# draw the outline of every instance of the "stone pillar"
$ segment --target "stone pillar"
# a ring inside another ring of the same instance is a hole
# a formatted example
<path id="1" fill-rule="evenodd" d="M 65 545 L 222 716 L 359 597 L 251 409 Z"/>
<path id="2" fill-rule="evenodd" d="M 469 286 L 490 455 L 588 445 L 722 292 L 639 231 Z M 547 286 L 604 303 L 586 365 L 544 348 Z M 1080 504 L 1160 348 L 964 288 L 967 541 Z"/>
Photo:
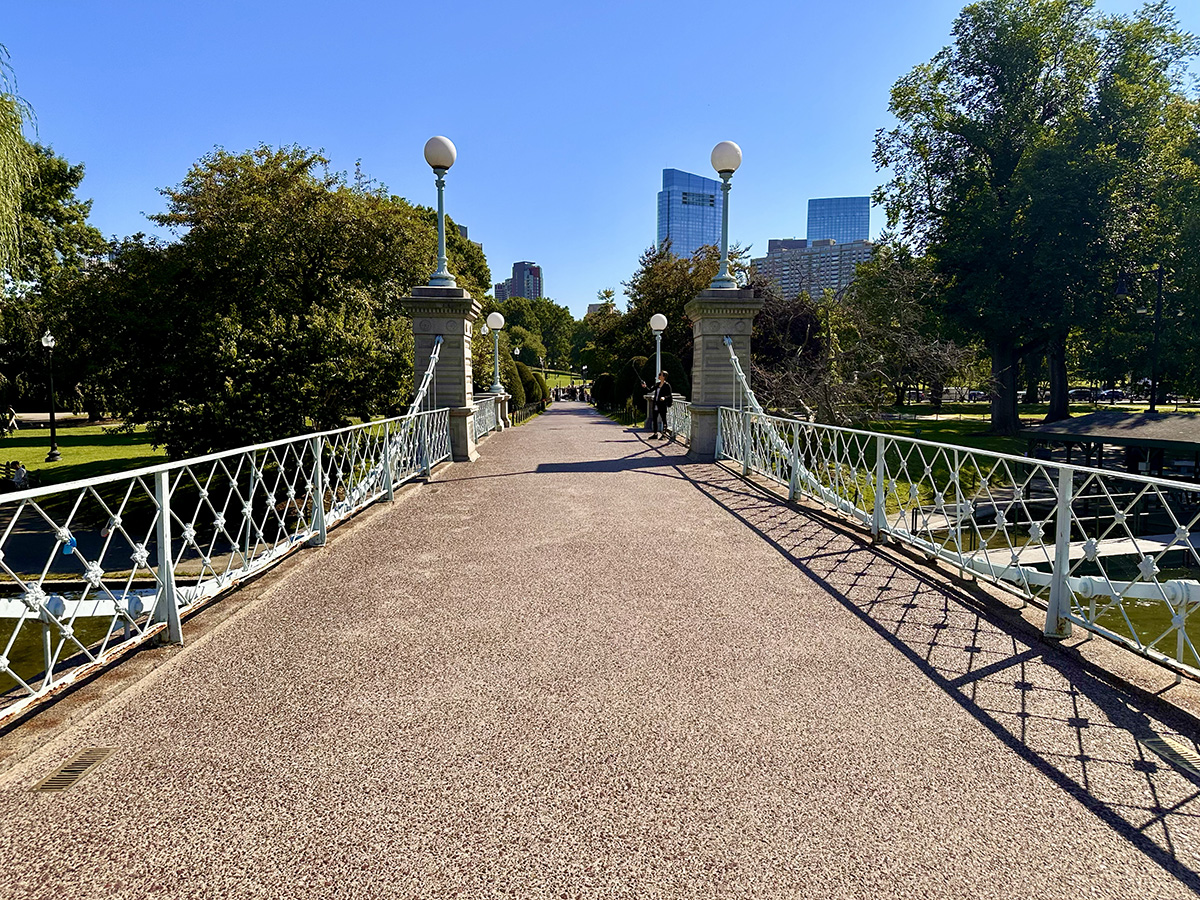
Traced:
<path id="1" fill-rule="evenodd" d="M 429 390 L 428 401 L 434 408 L 449 407 L 451 452 L 453 461 L 473 461 L 479 457 L 475 447 L 473 415 L 473 377 L 471 355 L 472 325 L 480 313 L 480 304 L 461 288 L 423 286 L 414 288 L 409 296 L 402 300 L 403 309 L 412 318 L 415 347 L 414 372 L 417 387 L 427 368 L 436 337 L 440 335 L 443 339 L 434 378 Z"/>
<path id="2" fill-rule="evenodd" d="M 709 289 L 702 292 L 685 306 L 685 311 L 693 325 L 693 353 L 690 457 L 699 461 L 713 461 L 715 457 L 718 407 L 737 406 L 739 389 L 724 338 L 729 335 L 744 371 L 749 378 L 752 327 L 754 318 L 763 305 L 758 292 L 752 289 Z"/>

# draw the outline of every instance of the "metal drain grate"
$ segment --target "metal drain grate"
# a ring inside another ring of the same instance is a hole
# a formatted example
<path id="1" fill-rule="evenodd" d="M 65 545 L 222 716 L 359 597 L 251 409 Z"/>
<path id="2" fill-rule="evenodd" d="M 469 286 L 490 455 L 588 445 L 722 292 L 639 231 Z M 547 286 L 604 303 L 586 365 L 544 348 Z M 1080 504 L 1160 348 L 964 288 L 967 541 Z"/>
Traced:
<path id="1" fill-rule="evenodd" d="M 1195 775 L 1200 775 L 1200 755 L 1185 742 L 1177 738 L 1163 736 L 1159 738 L 1145 739 L 1141 740 L 1142 744 L 1167 761 Z"/>
<path id="2" fill-rule="evenodd" d="M 78 753 L 49 775 L 36 784 L 31 790 L 37 792 L 61 792 L 75 785 L 116 752 L 115 748 L 86 748 Z"/>

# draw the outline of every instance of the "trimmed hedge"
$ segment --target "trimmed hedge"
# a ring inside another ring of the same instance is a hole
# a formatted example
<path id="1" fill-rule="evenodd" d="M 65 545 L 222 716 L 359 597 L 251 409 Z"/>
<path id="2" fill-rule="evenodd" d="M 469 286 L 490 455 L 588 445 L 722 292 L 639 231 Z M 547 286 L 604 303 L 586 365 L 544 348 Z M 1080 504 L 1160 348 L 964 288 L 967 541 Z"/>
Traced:
<path id="1" fill-rule="evenodd" d="M 533 370 L 526 364 L 518 360 L 515 365 L 524 392 L 524 402 L 517 405 L 522 406 L 531 403 L 538 402 L 541 398 L 541 391 L 534 376 Z"/>
<path id="2" fill-rule="evenodd" d="M 614 408 L 615 388 L 615 379 L 611 373 L 605 372 L 596 376 L 593 383 L 591 392 L 593 401 L 599 410 L 608 410 Z"/>
<path id="3" fill-rule="evenodd" d="M 546 380 L 540 372 L 533 370 L 533 376 L 539 390 L 540 398 L 542 402 L 548 402 L 550 399 L 550 392 Z"/>

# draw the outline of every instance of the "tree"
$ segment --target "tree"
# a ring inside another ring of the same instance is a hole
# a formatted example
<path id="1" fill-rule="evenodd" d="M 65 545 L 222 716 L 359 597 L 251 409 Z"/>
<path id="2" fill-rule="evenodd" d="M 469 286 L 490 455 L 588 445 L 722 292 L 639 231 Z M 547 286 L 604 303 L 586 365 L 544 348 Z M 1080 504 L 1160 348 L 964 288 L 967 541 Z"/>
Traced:
<path id="1" fill-rule="evenodd" d="M 0 276 L 10 271 L 20 254 L 20 211 L 24 192 L 33 180 L 34 167 L 23 132 L 24 121 L 31 116 L 31 109 L 17 94 L 7 49 L 0 44 Z"/>
<path id="2" fill-rule="evenodd" d="M 967 332 L 981 336 L 991 356 L 993 384 L 992 425 L 996 433 L 1015 434 L 1017 364 L 1025 354 L 1044 348 L 1050 355 L 1052 389 L 1065 398 L 1065 344 L 1071 328 L 1096 317 L 1104 284 L 1112 284 L 1114 235 L 1130 224 L 1121 220 L 1122 140 L 1130 158 L 1137 158 L 1132 123 L 1113 134 L 1105 103 L 1127 87 L 1157 88 L 1162 103 L 1165 73 L 1195 48 L 1163 2 L 1149 5 L 1138 17 L 1101 19 L 1093 13 L 1091 0 L 982 0 L 965 8 L 954 24 L 954 43 L 898 81 L 892 90 L 890 108 L 900 122 L 894 130 L 876 134 L 876 165 L 893 170 L 891 180 L 876 192 L 876 200 L 886 205 L 890 223 L 930 257 L 945 283 L 946 317 Z M 1131 29 L 1141 36 L 1133 44 L 1116 38 Z"/>
<path id="3" fill-rule="evenodd" d="M 21 252 L 15 268 L 16 280 L 43 286 L 65 269 L 78 271 L 107 251 L 107 243 L 98 229 L 88 223 L 92 202 L 75 196 L 85 174 L 83 163 L 73 164 L 46 146 L 34 143 L 28 150 L 34 165 L 34 177 L 23 193 L 21 205 Z"/>
<path id="4" fill-rule="evenodd" d="M 325 158 L 307 149 L 262 147 L 238 155 L 219 150 L 197 162 L 178 186 L 164 190 L 169 208 L 151 219 L 178 231 L 179 240 L 165 245 L 136 236 L 116 247 L 110 263 L 81 275 L 66 286 L 63 327 L 74 330 L 69 345 L 93 346 L 91 378 L 129 424 L 145 423 L 156 441 L 176 458 L 345 424 L 349 417 L 401 412 L 412 390 L 412 335 L 398 301 L 433 270 L 437 239 L 426 218 L 400 198 L 347 185 L 343 177 L 328 172 Z"/>

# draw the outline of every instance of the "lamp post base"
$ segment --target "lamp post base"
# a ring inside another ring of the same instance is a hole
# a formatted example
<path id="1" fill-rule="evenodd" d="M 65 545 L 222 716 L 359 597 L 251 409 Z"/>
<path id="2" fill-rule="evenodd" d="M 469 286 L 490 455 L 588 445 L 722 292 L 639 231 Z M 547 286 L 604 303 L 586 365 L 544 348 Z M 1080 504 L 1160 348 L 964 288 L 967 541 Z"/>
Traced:
<path id="1" fill-rule="evenodd" d="M 45 460 L 47 462 L 57 462 L 61 460 L 61 454 L 57 448 L 55 448 L 50 450 Z"/>

